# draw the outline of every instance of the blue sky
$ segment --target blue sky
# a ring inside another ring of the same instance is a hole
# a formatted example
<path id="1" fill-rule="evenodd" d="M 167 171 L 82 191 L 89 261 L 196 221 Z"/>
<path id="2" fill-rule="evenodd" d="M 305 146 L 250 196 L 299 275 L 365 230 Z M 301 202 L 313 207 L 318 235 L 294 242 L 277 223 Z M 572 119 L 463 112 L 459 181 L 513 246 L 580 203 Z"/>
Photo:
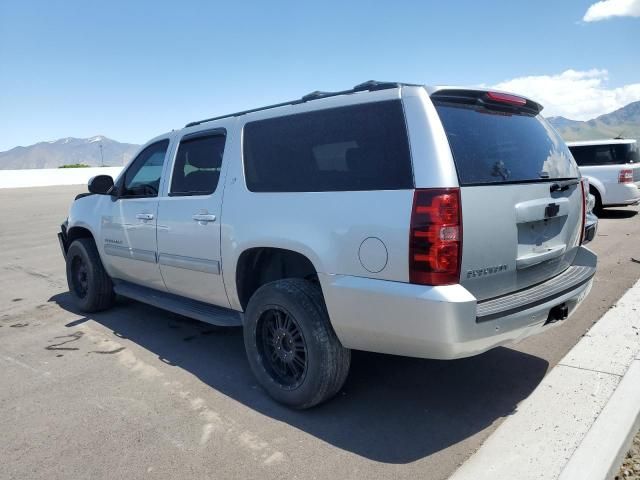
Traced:
<path id="1" fill-rule="evenodd" d="M 85 137 L 102 134 L 120 141 L 137 143 L 196 119 L 295 98 L 314 90 L 344 89 L 367 79 L 396 80 L 429 84 L 502 85 L 544 101 L 549 113 L 586 118 L 640 97 L 640 69 L 638 65 L 640 38 L 640 17 L 622 16 L 587 22 L 582 20 L 594 0 L 518 1 L 313 2 L 273 1 L 254 2 L 68 1 L 2 0 L 0 10 L 0 150 L 68 136 Z M 610 0 L 599 3 L 631 3 L 632 16 L 639 8 L 637 0 Z M 565 90 L 575 95 L 567 100 Z"/>

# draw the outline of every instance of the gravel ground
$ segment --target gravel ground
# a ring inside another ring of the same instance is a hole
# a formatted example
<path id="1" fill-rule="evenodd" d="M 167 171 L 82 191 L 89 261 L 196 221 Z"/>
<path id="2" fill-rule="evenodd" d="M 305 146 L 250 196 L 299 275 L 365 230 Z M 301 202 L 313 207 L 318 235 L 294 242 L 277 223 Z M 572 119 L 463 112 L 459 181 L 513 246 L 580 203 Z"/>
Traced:
<path id="1" fill-rule="evenodd" d="M 618 473 L 615 477 L 615 480 L 640 480 L 640 431 L 634 438 L 634 439 L 631 447 L 627 453 Z"/>

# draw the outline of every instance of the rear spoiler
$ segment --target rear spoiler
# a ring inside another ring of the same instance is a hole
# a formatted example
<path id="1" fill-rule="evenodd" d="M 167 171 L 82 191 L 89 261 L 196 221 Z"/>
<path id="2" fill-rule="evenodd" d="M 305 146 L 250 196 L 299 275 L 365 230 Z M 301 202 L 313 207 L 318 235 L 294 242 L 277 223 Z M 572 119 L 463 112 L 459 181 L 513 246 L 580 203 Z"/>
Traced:
<path id="1" fill-rule="evenodd" d="M 431 100 L 438 103 L 456 103 L 479 106 L 490 109 L 515 113 L 513 112 L 526 113 L 536 115 L 542 111 L 543 107 L 538 103 L 524 97 L 519 96 L 503 92 L 479 90 L 451 89 L 443 89 L 433 92 L 430 96 Z"/>

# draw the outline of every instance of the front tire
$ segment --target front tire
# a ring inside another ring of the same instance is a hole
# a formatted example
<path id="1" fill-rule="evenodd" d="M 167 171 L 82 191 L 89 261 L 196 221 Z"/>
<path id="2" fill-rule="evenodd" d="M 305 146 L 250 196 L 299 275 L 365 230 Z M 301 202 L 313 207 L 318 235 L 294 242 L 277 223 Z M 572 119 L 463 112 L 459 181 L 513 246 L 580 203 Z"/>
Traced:
<path id="1" fill-rule="evenodd" d="M 111 279 L 105 271 L 93 240 L 89 238 L 81 238 L 72 242 L 67 252 L 66 265 L 66 273 L 68 286 L 78 308 L 84 312 L 94 312 L 107 309 L 113 305 L 115 296 Z"/>
<path id="2" fill-rule="evenodd" d="M 331 326 L 320 288 L 304 279 L 285 279 L 269 283 L 259 288 L 250 299 L 245 315 L 244 340 L 250 366 L 260 384 L 275 400 L 288 406 L 299 409 L 309 408 L 327 400 L 336 394 L 345 382 L 350 366 L 350 350 L 342 346 Z"/>

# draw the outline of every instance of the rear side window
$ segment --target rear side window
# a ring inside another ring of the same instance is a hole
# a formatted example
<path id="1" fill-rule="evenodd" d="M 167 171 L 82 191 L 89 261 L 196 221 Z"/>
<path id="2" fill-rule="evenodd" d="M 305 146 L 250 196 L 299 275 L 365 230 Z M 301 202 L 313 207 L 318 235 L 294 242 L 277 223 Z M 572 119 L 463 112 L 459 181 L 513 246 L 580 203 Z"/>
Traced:
<path id="1" fill-rule="evenodd" d="M 453 155 L 461 185 L 479 185 L 503 183 L 516 183 L 571 178 L 579 177 L 579 172 L 565 143 L 551 126 L 539 115 L 494 110 L 478 105 L 457 104 L 453 102 L 434 101 L 435 105 L 445 130 Z"/>
<path id="2" fill-rule="evenodd" d="M 183 139 L 179 146 L 176 156 L 170 191 L 170 196 L 203 195 L 211 194 L 216 190 L 220 175 L 225 142 L 225 136 L 219 133 L 206 135 L 200 135 L 196 137 Z"/>
<path id="3" fill-rule="evenodd" d="M 615 165 L 638 162 L 638 153 L 636 144 L 614 144 L 612 145 L 600 145 L 572 146 L 570 149 L 576 161 L 579 166 L 611 165 Z"/>
<path id="4" fill-rule="evenodd" d="M 332 191 L 394 190 L 412 188 L 413 182 L 409 148 L 403 112 L 400 101 L 386 101 L 317 111 L 263 120 L 247 123 L 244 129 L 244 162 L 247 187 L 253 192 L 309 192 Z"/>

